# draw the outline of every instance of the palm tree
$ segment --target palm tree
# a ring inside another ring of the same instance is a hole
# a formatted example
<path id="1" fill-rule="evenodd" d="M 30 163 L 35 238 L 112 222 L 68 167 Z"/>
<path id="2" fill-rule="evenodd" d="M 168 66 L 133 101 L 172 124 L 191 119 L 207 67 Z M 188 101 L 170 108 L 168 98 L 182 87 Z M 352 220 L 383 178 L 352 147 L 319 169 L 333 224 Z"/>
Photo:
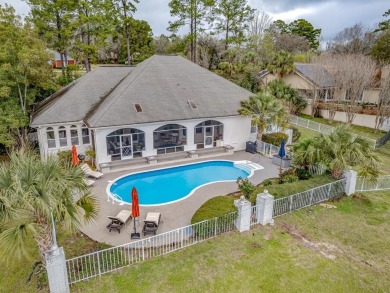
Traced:
<path id="1" fill-rule="evenodd" d="M 341 178 L 344 170 L 351 166 L 356 166 L 360 169 L 359 174 L 364 177 L 372 179 L 376 179 L 379 174 L 378 167 L 379 159 L 375 153 L 371 143 L 365 139 L 352 133 L 350 127 L 341 125 L 337 127 L 330 135 L 321 134 L 316 138 L 304 141 L 293 148 L 294 154 L 294 160 L 297 165 L 305 165 L 321 163 L 327 166 L 331 169 L 332 175 L 336 178 Z"/>
<path id="2" fill-rule="evenodd" d="M 267 86 L 272 94 L 278 99 L 282 100 L 285 105 L 288 109 L 290 114 L 298 115 L 300 111 L 306 107 L 307 103 L 306 99 L 300 96 L 299 92 L 288 85 L 281 79 L 276 79 L 271 81 Z"/>
<path id="3" fill-rule="evenodd" d="M 49 250 L 53 242 L 52 236 L 51 213 L 56 223 L 65 229 L 71 231 L 82 224 L 83 220 L 90 221 L 96 219 L 98 214 L 97 199 L 91 195 L 83 180 L 84 175 L 80 169 L 65 163 L 56 156 L 52 156 L 43 161 L 34 153 L 24 150 L 10 152 L 9 161 L 0 165 L 0 247 L 5 256 L 20 259 L 27 256 L 30 249 L 27 244 L 29 238 L 36 242 L 42 265 L 45 265 L 44 258 L 45 252 Z"/>
<path id="4" fill-rule="evenodd" d="M 249 100 L 241 100 L 241 109 L 238 109 L 238 113 L 243 116 L 252 118 L 252 124 L 257 126 L 258 130 L 257 138 L 261 141 L 264 130 L 266 130 L 269 124 L 275 124 L 281 126 L 283 126 L 286 120 L 288 114 L 285 108 L 282 103 L 278 100 L 266 89 L 262 89 L 257 95 L 249 97 Z"/>
<path id="5" fill-rule="evenodd" d="M 295 69 L 293 56 L 287 52 L 283 50 L 281 50 L 274 55 L 270 63 L 267 68 L 269 71 L 280 75 L 281 79 L 286 74 L 291 73 Z"/>

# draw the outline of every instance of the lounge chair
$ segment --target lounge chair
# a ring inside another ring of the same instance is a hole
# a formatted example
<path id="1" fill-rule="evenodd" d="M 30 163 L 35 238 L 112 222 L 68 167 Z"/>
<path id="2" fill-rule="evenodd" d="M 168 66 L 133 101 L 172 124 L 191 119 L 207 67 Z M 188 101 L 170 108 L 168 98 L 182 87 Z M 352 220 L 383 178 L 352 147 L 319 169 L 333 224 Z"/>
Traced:
<path id="1" fill-rule="evenodd" d="M 116 230 L 120 233 L 121 228 L 126 225 L 126 222 L 130 219 L 132 218 L 131 211 L 129 210 L 123 210 L 119 212 L 116 217 L 108 216 L 108 218 L 112 221 L 105 227 L 110 230 L 108 231 L 111 232 L 111 230 Z"/>
<path id="2" fill-rule="evenodd" d="M 96 179 L 98 179 L 103 176 L 103 173 L 96 171 L 94 171 L 85 163 L 80 166 L 83 171 L 87 176 L 92 177 Z"/>
<path id="3" fill-rule="evenodd" d="M 87 178 L 83 179 L 84 182 L 86 186 L 90 187 L 91 186 L 95 183 L 95 181 L 90 179 L 85 179 Z"/>
<path id="4" fill-rule="evenodd" d="M 144 221 L 143 232 L 144 236 L 148 233 L 153 233 L 155 236 L 161 220 L 161 213 L 149 212 L 148 213 L 145 220 Z"/>

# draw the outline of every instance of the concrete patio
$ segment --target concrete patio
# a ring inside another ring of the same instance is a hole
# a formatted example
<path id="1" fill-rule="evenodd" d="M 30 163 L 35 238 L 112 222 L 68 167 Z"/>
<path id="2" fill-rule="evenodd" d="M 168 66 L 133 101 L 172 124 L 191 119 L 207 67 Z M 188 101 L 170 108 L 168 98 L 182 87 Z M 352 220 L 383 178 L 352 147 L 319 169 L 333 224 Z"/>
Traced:
<path id="1" fill-rule="evenodd" d="M 229 193 L 237 191 L 237 186 L 236 182 L 220 182 L 206 185 L 196 190 L 192 195 L 185 199 L 174 203 L 160 206 L 150 207 L 140 207 L 140 219 L 139 224 L 136 224 L 137 232 L 141 232 L 143 226 L 143 222 L 148 212 L 158 212 L 162 214 L 161 222 L 158 230 L 158 234 L 176 229 L 191 224 L 191 219 L 193 215 L 200 206 L 208 200 L 219 195 L 225 195 Z M 122 228 L 121 234 L 114 230 L 110 232 L 105 226 L 110 222 L 107 216 L 115 216 L 120 211 L 124 209 L 131 209 L 131 205 L 119 205 L 118 203 L 112 204 L 112 200 L 107 200 L 106 188 L 109 182 L 120 176 L 136 172 L 177 165 L 186 164 L 182 162 L 176 163 L 153 166 L 106 174 L 100 179 L 96 180 L 92 192 L 97 196 L 100 207 L 99 217 L 94 223 L 83 226 L 81 231 L 96 241 L 106 243 L 110 245 L 119 245 L 131 242 L 130 235 L 133 231 L 133 221 L 129 221 L 126 226 Z M 263 166 L 264 170 L 256 170 L 250 180 L 252 183 L 257 184 L 268 178 L 277 177 L 279 171 L 277 166 L 273 164 L 271 159 L 260 155 L 260 159 L 257 163 Z M 246 152 L 241 151 L 227 156 L 220 156 L 214 159 L 221 160 L 227 160 L 238 161 L 250 159 L 254 155 Z M 201 158 L 190 162 L 198 162 L 207 160 L 211 160 L 214 158 Z M 143 238 L 142 232 L 140 237 Z M 150 234 L 145 237 L 150 237 Z"/>

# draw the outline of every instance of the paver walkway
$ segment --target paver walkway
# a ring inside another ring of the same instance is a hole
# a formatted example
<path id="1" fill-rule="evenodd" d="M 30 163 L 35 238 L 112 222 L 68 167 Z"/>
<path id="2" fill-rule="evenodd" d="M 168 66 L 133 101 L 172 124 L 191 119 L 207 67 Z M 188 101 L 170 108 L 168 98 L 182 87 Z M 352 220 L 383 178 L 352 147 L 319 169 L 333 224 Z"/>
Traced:
<path id="1" fill-rule="evenodd" d="M 140 207 L 140 224 L 136 226 L 137 232 L 141 232 L 143 220 L 146 216 L 147 212 L 158 212 L 162 214 L 162 221 L 157 232 L 160 233 L 170 231 L 190 224 L 192 216 L 201 205 L 211 198 L 220 195 L 224 195 L 238 190 L 236 182 L 220 182 L 206 185 L 196 190 L 192 195 L 185 199 L 175 203 L 160 206 L 150 207 Z M 114 216 L 123 209 L 131 209 L 130 205 L 118 205 L 118 203 L 112 204 L 112 200 L 107 201 L 106 187 L 110 181 L 115 179 L 120 176 L 135 172 L 183 164 L 185 163 L 152 166 L 145 168 L 106 174 L 100 179 L 96 180 L 93 188 L 93 192 L 98 198 L 100 206 L 99 219 L 92 224 L 88 224 L 82 227 L 80 230 L 94 240 L 112 245 L 118 245 L 130 242 L 130 235 L 133 231 L 133 222 L 129 221 L 127 226 L 123 227 L 120 234 L 116 231 L 109 232 L 106 226 L 109 222 L 108 216 Z M 271 159 L 261 156 L 259 163 L 265 169 L 255 171 L 254 175 L 249 179 L 252 183 L 257 184 L 268 178 L 278 177 L 278 167 L 271 163 Z M 220 156 L 214 159 L 220 160 L 228 160 L 237 161 L 246 160 L 254 155 L 243 151 L 226 156 Z M 208 160 L 212 160 L 212 157 L 207 159 L 200 159 L 191 161 L 190 163 Z"/>

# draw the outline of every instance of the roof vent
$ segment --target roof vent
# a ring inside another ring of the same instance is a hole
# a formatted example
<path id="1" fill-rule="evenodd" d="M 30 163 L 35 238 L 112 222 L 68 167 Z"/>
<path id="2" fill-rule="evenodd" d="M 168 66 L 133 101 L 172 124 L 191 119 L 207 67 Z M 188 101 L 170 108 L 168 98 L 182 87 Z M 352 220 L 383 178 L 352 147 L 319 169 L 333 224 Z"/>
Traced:
<path id="1" fill-rule="evenodd" d="M 136 103 L 134 104 L 136 112 L 138 113 L 143 112 L 141 105 L 138 103 Z"/>
<path id="2" fill-rule="evenodd" d="M 197 109 L 198 108 L 194 101 L 193 100 L 189 100 L 187 101 L 191 108 L 193 109 Z"/>

